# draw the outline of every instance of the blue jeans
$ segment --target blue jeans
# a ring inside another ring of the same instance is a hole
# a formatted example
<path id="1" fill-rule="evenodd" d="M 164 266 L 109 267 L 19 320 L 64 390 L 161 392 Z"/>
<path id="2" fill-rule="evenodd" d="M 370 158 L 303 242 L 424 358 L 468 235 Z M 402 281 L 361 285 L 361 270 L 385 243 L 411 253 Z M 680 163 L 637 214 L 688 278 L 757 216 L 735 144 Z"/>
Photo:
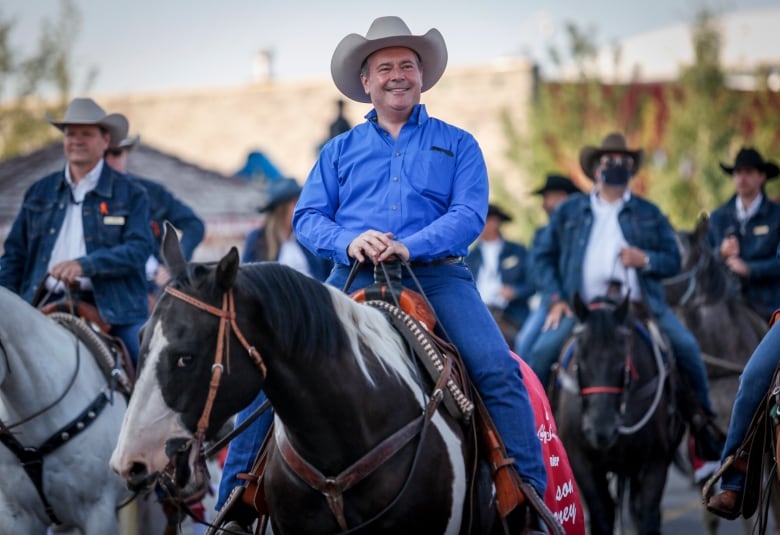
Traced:
<path id="1" fill-rule="evenodd" d="M 515 466 L 522 478 L 534 487 L 543 497 L 546 486 L 546 471 L 541 454 L 541 446 L 535 430 L 534 416 L 518 364 L 511 356 L 507 345 L 496 323 L 479 295 L 472 275 L 464 263 L 413 267 L 414 274 L 435 311 L 439 321 L 436 332 L 446 338 L 442 331 L 442 326 L 453 344 L 458 348 L 469 375 L 484 401 L 510 456 L 515 459 Z M 373 267 L 367 266 L 360 269 L 352 286 L 348 289 L 350 293 L 373 283 Z M 337 265 L 326 282 L 342 289 L 349 274 L 349 266 Z M 403 285 L 417 292 L 414 282 L 404 270 Z"/>
<path id="2" fill-rule="evenodd" d="M 110 330 L 110 334 L 115 337 L 120 338 L 126 347 L 134 365 L 137 369 L 138 358 L 140 347 L 139 333 L 145 322 L 138 322 L 140 323 L 128 324 L 113 324 Z"/>
<path id="3" fill-rule="evenodd" d="M 776 368 L 780 360 L 780 321 L 770 329 L 756 348 L 747 363 L 740 377 L 740 382 L 733 407 L 730 423 L 721 461 L 734 454 L 746 436 L 749 426 L 754 414 L 767 394 Z M 733 470 L 726 470 L 723 475 L 721 484 L 722 488 L 737 491 L 743 491 L 745 476 Z"/>
<path id="4" fill-rule="evenodd" d="M 269 409 L 262 414 L 241 433 L 231 440 L 220 480 L 216 505 L 217 510 L 221 509 L 233 488 L 242 485 L 243 481 L 236 476 L 240 473 L 246 473 L 250 471 L 253 463 L 273 420 L 273 411 Z M 239 426 L 243 422 L 266 400 L 266 395 L 261 391 L 251 404 L 238 413 L 234 424 L 234 428 Z"/>
<path id="5" fill-rule="evenodd" d="M 708 380 L 698 344 L 694 337 L 680 322 L 668 307 L 661 315 L 656 318 L 659 328 L 668 338 L 675 358 L 680 370 L 687 378 L 696 396 L 697 400 L 710 415 L 714 415 L 709 398 Z M 543 385 L 547 386 L 551 367 L 557 360 L 564 343 L 572 332 L 576 322 L 575 317 L 563 317 L 557 329 L 544 331 L 534 345 L 526 360 L 538 376 Z"/>
<path id="6" fill-rule="evenodd" d="M 527 360 L 533 346 L 540 334 L 548 311 L 547 307 L 541 305 L 534 310 L 530 314 L 526 319 L 516 337 L 514 343 L 514 352 L 519 356 L 528 362 Z"/>

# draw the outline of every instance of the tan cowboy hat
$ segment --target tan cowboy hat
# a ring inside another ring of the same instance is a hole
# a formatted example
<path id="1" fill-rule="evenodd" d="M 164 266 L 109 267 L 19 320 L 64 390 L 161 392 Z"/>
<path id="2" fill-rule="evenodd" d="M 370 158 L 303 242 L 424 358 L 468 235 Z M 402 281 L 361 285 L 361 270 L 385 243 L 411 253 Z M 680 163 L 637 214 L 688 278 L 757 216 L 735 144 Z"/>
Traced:
<path id="1" fill-rule="evenodd" d="M 47 121 L 60 130 L 64 131 L 66 125 L 97 125 L 103 127 L 109 132 L 111 137 L 110 146 L 115 146 L 127 136 L 129 125 L 125 116 L 118 113 L 108 114 L 96 103 L 90 98 L 75 98 L 69 104 L 66 110 L 64 118 L 59 121 L 55 121 L 47 111 L 46 116 Z"/>
<path id="2" fill-rule="evenodd" d="M 347 97 L 358 102 L 370 103 L 370 97 L 365 93 L 360 78 L 360 69 L 367 57 L 381 49 L 391 47 L 405 47 L 414 50 L 420 58 L 423 71 L 423 80 L 421 91 L 425 92 L 436 84 L 444 72 L 447 63 L 448 55 L 443 37 L 437 29 L 433 28 L 423 35 L 413 35 L 408 27 L 398 16 L 388 16 L 374 19 L 365 37 L 352 33 L 343 38 L 334 51 L 331 62 L 331 74 L 337 88 Z"/>
<path id="3" fill-rule="evenodd" d="M 591 180 L 595 180 L 593 173 L 596 161 L 604 154 L 613 153 L 624 154 L 633 157 L 635 163 L 631 174 L 636 174 L 642 163 L 643 159 L 643 149 L 632 150 L 627 148 L 626 140 L 622 134 L 613 132 L 609 134 L 604 138 L 600 147 L 586 146 L 580 151 L 579 159 L 582 170 Z"/>

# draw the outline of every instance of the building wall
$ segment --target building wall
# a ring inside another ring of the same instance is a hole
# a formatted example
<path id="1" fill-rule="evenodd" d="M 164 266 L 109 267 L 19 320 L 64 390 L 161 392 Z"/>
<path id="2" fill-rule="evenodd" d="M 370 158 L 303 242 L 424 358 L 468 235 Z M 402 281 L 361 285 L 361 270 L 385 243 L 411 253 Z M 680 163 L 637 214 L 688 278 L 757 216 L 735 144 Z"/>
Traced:
<path id="1" fill-rule="evenodd" d="M 230 175 L 242 167 L 249 151 L 260 150 L 285 174 L 303 181 L 314 163 L 318 148 L 326 137 L 329 125 L 336 115 L 336 101 L 340 96 L 331 79 L 305 82 L 285 83 L 270 81 L 224 90 L 111 97 L 96 97 L 105 110 L 126 113 L 130 121 L 131 133 L 141 133 L 143 142 L 202 166 Z M 507 149 L 501 114 L 508 114 L 515 126 L 525 133 L 527 126 L 527 109 L 533 89 L 532 64 L 519 58 L 477 67 L 448 70 L 434 88 L 422 95 L 430 114 L 470 131 L 478 140 L 483 150 L 491 177 L 502 177 L 515 186 L 523 183 L 520 172 L 513 168 L 506 155 Z M 361 121 L 371 106 L 348 101 L 345 107 L 346 116 L 353 125 Z"/>

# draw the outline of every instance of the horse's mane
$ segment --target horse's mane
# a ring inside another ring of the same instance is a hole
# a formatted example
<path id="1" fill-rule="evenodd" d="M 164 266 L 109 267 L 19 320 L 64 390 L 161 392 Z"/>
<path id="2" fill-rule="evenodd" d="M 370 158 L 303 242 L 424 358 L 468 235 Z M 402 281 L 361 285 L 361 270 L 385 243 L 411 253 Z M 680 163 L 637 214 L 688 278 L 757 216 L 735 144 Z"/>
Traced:
<path id="1" fill-rule="evenodd" d="M 235 293 L 258 303 L 262 308 L 261 316 L 252 320 L 266 323 L 257 327 L 273 332 L 276 340 L 284 340 L 288 350 L 303 359 L 326 358 L 333 355 L 353 354 L 367 379 L 373 383 L 364 356 L 369 351 L 379 355 L 397 354 L 399 350 L 396 337 L 387 338 L 392 329 L 381 313 L 366 306 L 355 302 L 342 292 L 277 262 L 246 263 L 240 267 L 234 285 Z M 189 264 L 187 270 L 187 276 L 179 279 L 177 285 L 186 284 L 181 289 L 186 292 L 188 285 L 199 294 L 210 296 L 213 302 L 220 302 L 222 291 L 217 285 L 215 277 L 203 275 L 213 269 L 213 264 Z M 384 368 L 387 363 L 387 358 L 380 358 L 379 362 Z"/>

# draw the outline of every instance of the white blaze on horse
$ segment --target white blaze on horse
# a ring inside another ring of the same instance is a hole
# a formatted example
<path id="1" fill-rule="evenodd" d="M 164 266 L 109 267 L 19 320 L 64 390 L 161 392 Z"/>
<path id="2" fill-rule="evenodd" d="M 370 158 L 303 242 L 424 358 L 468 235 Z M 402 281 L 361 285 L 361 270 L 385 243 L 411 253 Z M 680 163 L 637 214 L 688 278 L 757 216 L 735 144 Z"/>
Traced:
<path id="1" fill-rule="evenodd" d="M 111 395 L 106 379 L 91 352 L 69 331 L 5 288 L 0 289 L 0 395 L 0 533 L 43 534 L 51 524 L 58 533 L 118 533 L 117 508 L 129 495 L 123 481 L 111 471 L 108 462 L 117 438 L 126 404 L 122 395 Z"/>
<path id="2" fill-rule="evenodd" d="M 167 230 L 162 250 L 172 277 L 142 334 L 141 368 L 111 465 L 123 477 L 135 485 L 147 484 L 165 474 L 178 485 L 201 473 L 201 443 L 211 439 L 230 416 L 249 404 L 262 387 L 274 408 L 277 447 L 272 446 L 265 474 L 265 488 L 274 533 L 329 533 L 356 529 L 362 533 L 414 532 L 459 534 L 462 522 L 469 522 L 471 533 L 489 533 L 496 524 L 490 484 L 484 485 L 486 470 L 473 471 L 474 439 L 447 410 L 429 411 L 433 381 L 420 372 L 403 339 L 378 309 L 353 301 L 343 293 L 277 263 L 240 264 L 235 247 L 216 264 L 186 264 L 174 233 Z M 469 502 L 470 489 L 481 487 L 474 502 Z M 360 473 L 349 470 L 354 462 L 362 466 Z M 310 467 L 303 474 L 295 465 Z M 464 520 L 465 508 L 473 514 Z M 390 452 L 378 458 L 376 451 Z"/>

